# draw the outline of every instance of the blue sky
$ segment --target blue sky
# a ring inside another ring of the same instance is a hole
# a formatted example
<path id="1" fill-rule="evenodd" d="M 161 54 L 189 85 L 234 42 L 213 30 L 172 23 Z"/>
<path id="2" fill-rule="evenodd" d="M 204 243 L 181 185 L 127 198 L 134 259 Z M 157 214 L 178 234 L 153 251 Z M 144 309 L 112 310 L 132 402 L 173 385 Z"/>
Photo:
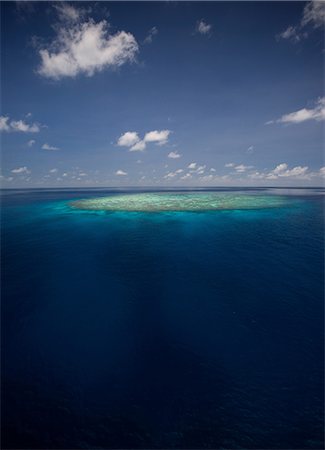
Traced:
<path id="1" fill-rule="evenodd" d="M 163 2 L 63 3 L 1 2 L 2 37 L 2 94 L 0 126 L 2 149 L 1 174 L 3 187 L 98 186 L 217 186 L 228 185 L 311 186 L 320 185 L 325 174 L 324 161 L 324 28 L 325 4 L 318 2 Z"/>

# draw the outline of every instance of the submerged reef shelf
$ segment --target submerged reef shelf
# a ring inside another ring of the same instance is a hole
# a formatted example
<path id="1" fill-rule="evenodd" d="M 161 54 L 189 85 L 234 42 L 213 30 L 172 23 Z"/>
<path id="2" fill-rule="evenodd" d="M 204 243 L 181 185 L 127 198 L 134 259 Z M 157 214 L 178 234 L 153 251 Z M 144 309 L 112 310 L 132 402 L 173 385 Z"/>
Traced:
<path id="1" fill-rule="evenodd" d="M 193 212 L 197 211 L 226 210 L 241 210 L 273 208 L 284 206 L 286 203 L 285 198 L 280 196 L 256 195 L 234 194 L 228 194 L 212 192 L 208 193 L 151 193 L 129 194 L 79 200 L 71 202 L 70 207 L 83 210 L 106 211 L 154 212 L 179 211 L 188 211 Z"/>

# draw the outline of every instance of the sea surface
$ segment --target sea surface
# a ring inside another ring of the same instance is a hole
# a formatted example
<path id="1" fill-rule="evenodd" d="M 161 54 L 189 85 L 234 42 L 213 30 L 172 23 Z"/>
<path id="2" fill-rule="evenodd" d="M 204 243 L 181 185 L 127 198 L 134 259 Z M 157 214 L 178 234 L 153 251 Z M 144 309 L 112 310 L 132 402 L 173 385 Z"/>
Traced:
<path id="1" fill-rule="evenodd" d="M 324 189 L 214 190 L 220 192 L 283 196 L 284 204 L 269 209 L 187 212 L 123 212 L 79 210 L 70 206 L 69 201 L 124 193 L 120 190 L 54 190 L 3 190 L 1 224 L 2 291 L 1 302 L 2 324 L 2 449 L 113 449 L 162 448 L 189 449 L 207 448 L 230 449 L 323 449 L 324 377 Z"/>

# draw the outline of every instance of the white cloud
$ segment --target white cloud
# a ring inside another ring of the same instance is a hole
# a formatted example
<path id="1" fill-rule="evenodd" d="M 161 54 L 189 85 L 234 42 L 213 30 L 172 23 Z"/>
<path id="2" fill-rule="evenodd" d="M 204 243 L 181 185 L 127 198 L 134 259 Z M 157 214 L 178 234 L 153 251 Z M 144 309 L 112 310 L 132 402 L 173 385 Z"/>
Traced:
<path id="1" fill-rule="evenodd" d="M 35 143 L 36 141 L 32 139 L 33 140 L 29 140 L 27 143 L 28 147 L 32 147 Z"/>
<path id="2" fill-rule="evenodd" d="M 185 175 L 180 178 L 183 180 L 184 180 L 188 179 L 192 177 L 191 173 L 186 173 Z"/>
<path id="3" fill-rule="evenodd" d="M 296 167 L 287 170 L 282 173 L 279 174 L 279 176 L 290 177 L 298 177 L 305 176 L 308 170 L 308 166 L 303 166 L 305 167 L 300 166 L 296 166 Z"/>
<path id="4" fill-rule="evenodd" d="M 146 133 L 143 139 L 140 138 L 137 132 L 131 131 L 126 132 L 120 136 L 117 142 L 117 145 L 131 148 L 128 151 L 144 151 L 146 147 L 147 143 L 154 143 L 157 145 L 164 145 L 168 142 L 168 138 L 171 132 L 170 130 L 155 130 Z"/>
<path id="5" fill-rule="evenodd" d="M 30 125 L 26 123 L 22 120 L 17 120 L 19 121 L 11 121 L 10 126 L 11 127 L 13 131 L 26 132 L 30 132 L 34 133 L 35 132 L 39 132 L 40 130 L 39 126 L 36 124 L 32 124 Z"/>
<path id="6" fill-rule="evenodd" d="M 204 165 L 200 166 L 194 171 L 199 174 L 203 174 L 205 170 L 206 166 L 207 165 Z"/>
<path id="7" fill-rule="evenodd" d="M 0 130 L 3 131 L 9 131 L 10 128 L 8 123 L 9 119 L 9 117 L 5 116 L 0 116 Z"/>
<path id="8" fill-rule="evenodd" d="M 273 120 L 266 122 L 266 124 L 279 123 L 292 123 L 296 124 L 310 120 L 314 120 L 319 121 L 325 120 L 325 96 L 317 100 L 314 107 L 310 109 L 304 108 L 284 115 L 275 121 Z"/>
<path id="9" fill-rule="evenodd" d="M 263 179 L 265 178 L 265 174 L 261 173 L 257 171 L 254 172 L 249 174 L 248 173 L 248 177 L 252 179 Z"/>
<path id="10" fill-rule="evenodd" d="M 119 146 L 123 146 L 130 147 L 137 143 L 140 140 L 138 135 L 137 132 L 130 132 L 130 131 L 121 135 L 117 142 L 118 147 Z"/>
<path id="11" fill-rule="evenodd" d="M 173 178 L 178 175 L 184 172 L 184 170 L 182 169 L 177 169 L 176 171 L 167 173 L 164 177 L 166 179 Z"/>
<path id="12" fill-rule="evenodd" d="M 227 168 L 231 168 L 235 166 L 235 164 L 233 163 L 226 163 L 225 166 Z"/>
<path id="13" fill-rule="evenodd" d="M 154 36 L 156 36 L 158 34 L 158 30 L 157 27 L 153 26 L 149 31 L 148 34 L 144 40 L 143 42 L 144 44 L 148 44 L 152 43 Z"/>
<path id="14" fill-rule="evenodd" d="M 199 165 L 195 162 L 191 162 L 187 167 L 189 169 L 190 173 L 195 174 L 203 174 L 206 168 L 206 165 L 202 165 L 198 166 Z"/>
<path id="15" fill-rule="evenodd" d="M 145 134 L 144 141 L 148 143 L 149 142 L 157 143 L 159 145 L 163 145 L 167 143 L 169 135 L 170 135 L 171 131 L 169 130 L 163 130 L 159 131 L 157 130 L 153 130 L 155 131 L 151 131 Z"/>
<path id="16" fill-rule="evenodd" d="M 282 32 L 275 37 L 280 40 L 280 38 L 289 40 L 294 43 L 298 42 L 302 39 L 308 37 L 308 33 L 304 30 L 306 26 L 311 25 L 315 29 L 325 25 L 325 1 L 311 1 L 306 4 L 304 8 L 302 17 L 299 23 L 295 26 L 290 25 Z"/>
<path id="17" fill-rule="evenodd" d="M 115 175 L 120 176 L 126 176 L 127 174 L 128 173 L 124 171 L 119 169 L 119 171 L 118 169 L 115 173 Z"/>
<path id="18" fill-rule="evenodd" d="M 201 34 L 204 35 L 205 35 L 209 34 L 212 28 L 212 25 L 208 24 L 202 19 L 201 20 L 197 22 L 196 27 L 196 31 Z"/>
<path id="19" fill-rule="evenodd" d="M 174 172 L 170 172 L 168 173 L 163 177 L 166 179 L 172 178 L 176 176 L 176 173 Z"/>
<path id="20" fill-rule="evenodd" d="M 59 148 L 54 146 L 50 146 L 50 145 L 46 143 L 42 145 L 42 149 L 47 150 L 54 151 L 59 150 Z"/>
<path id="21" fill-rule="evenodd" d="M 210 168 L 211 173 L 212 172 L 216 172 L 216 169 L 214 168 Z"/>
<path id="22" fill-rule="evenodd" d="M 81 16 L 84 12 L 84 10 L 75 8 L 75 7 L 67 3 L 63 2 L 59 2 L 59 3 L 54 4 L 54 7 L 57 11 L 60 20 L 63 21 L 75 22 L 79 20 Z"/>
<path id="23" fill-rule="evenodd" d="M 281 39 L 287 39 L 295 43 L 299 42 L 300 41 L 302 36 L 300 36 L 298 31 L 297 28 L 297 27 L 292 26 L 288 26 L 288 28 L 282 32 L 277 35 L 277 39 L 283 38 Z"/>
<path id="24" fill-rule="evenodd" d="M 249 146 L 247 150 L 246 149 L 246 153 L 250 154 L 254 152 L 254 146 Z"/>
<path id="25" fill-rule="evenodd" d="M 307 26 L 305 25 L 310 24 L 315 28 L 316 28 L 320 27 L 325 24 L 325 5 L 324 1 L 312 1 L 307 3 L 304 9 L 302 18 L 301 23 L 302 26 Z"/>
<path id="26" fill-rule="evenodd" d="M 291 169 L 289 169 L 287 164 L 286 163 L 282 163 L 278 165 L 273 169 L 273 170 L 266 174 L 265 173 L 265 178 L 268 179 L 275 179 L 283 177 L 304 178 L 308 177 L 308 166 L 298 166 L 294 167 Z"/>
<path id="27" fill-rule="evenodd" d="M 0 116 L 0 131 L 15 132 L 19 132 L 36 133 L 40 131 L 40 127 L 38 123 L 29 124 L 25 122 L 22 120 L 12 120 L 7 116 Z"/>
<path id="28" fill-rule="evenodd" d="M 296 166 L 292 168 L 289 168 L 287 163 L 281 163 L 276 166 L 273 170 L 261 172 L 257 171 L 248 174 L 248 178 L 259 180 L 272 180 L 287 179 L 310 180 L 313 178 L 318 177 L 325 176 L 325 167 L 320 168 L 319 170 L 315 172 L 309 171 L 308 166 Z"/>
<path id="29" fill-rule="evenodd" d="M 241 165 L 238 165 L 234 167 L 237 173 L 241 173 L 245 172 L 250 169 L 254 167 L 252 166 L 247 166 L 243 164 L 239 164 Z"/>
<path id="30" fill-rule="evenodd" d="M 282 163 L 278 165 L 277 165 L 275 169 L 272 172 L 277 175 L 282 172 L 286 170 L 288 166 L 287 165 L 286 163 Z"/>
<path id="31" fill-rule="evenodd" d="M 58 171 L 58 169 L 56 168 L 52 168 L 54 169 L 49 170 L 49 173 L 57 173 Z"/>
<path id="32" fill-rule="evenodd" d="M 29 174 L 32 172 L 25 166 L 23 167 L 16 168 L 10 171 L 13 173 L 16 174 L 21 174 L 26 173 L 24 174 Z"/>
<path id="33" fill-rule="evenodd" d="M 175 159 L 177 159 L 181 157 L 183 155 L 179 154 L 176 150 L 175 152 L 173 151 L 168 154 L 168 158 Z"/>
<path id="34" fill-rule="evenodd" d="M 146 147 L 146 144 L 144 140 L 140 140 L 130 148 L 130 151 L 144 151 Z"/>
<path id="35" fill-rule="evenodd" d="M 59 79 L 65 77 L 75 77 L 79 74 L 85 74 L 90 77 L 96 72 L 101 71 L 106 68 L 114 68 L 119 67 L 128 62 L 134 62 L 138 49 L 138 45 L 133 35 L 124 31 L 120 31 L 113 35 L 108 34 L 109 25 L 105 19 L 96 24 L 92 19 L 81 23 L 76 17 L 76 22 L 72 23 L 61 24 L 57 29 L 57 35 L 55 39 L 48 48 L 44 48 L 39 51 L 41 62 L 37 72 L 42 76 L 54 79 Z M 73 17 L 75 8 L 69 9 L 65 7 L 65 13 Z"/>

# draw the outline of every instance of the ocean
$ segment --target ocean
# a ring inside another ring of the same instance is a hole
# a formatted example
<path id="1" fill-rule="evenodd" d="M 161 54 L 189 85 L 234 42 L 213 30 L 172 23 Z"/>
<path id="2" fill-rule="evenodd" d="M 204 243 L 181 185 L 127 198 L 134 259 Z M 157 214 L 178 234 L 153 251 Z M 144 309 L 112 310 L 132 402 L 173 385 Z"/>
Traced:
<path id="1" fill-rule="evenodd" d="M 283 201 L 268 208 L 190 211 L 106 211 L 73 208 L 70 202 L 97 197 L 132 194 L 132 190 L 105 189 L 89 190 L 3 190 L 1 224 L 2 293 L 1 300 L 2 326 L 2 447 L 10 449 L 216 448 L 223 449 L 324 449 L 324 189 L 260 189 L 214 189 L 213 192 L 232 195 L 279 196 Z"/>

